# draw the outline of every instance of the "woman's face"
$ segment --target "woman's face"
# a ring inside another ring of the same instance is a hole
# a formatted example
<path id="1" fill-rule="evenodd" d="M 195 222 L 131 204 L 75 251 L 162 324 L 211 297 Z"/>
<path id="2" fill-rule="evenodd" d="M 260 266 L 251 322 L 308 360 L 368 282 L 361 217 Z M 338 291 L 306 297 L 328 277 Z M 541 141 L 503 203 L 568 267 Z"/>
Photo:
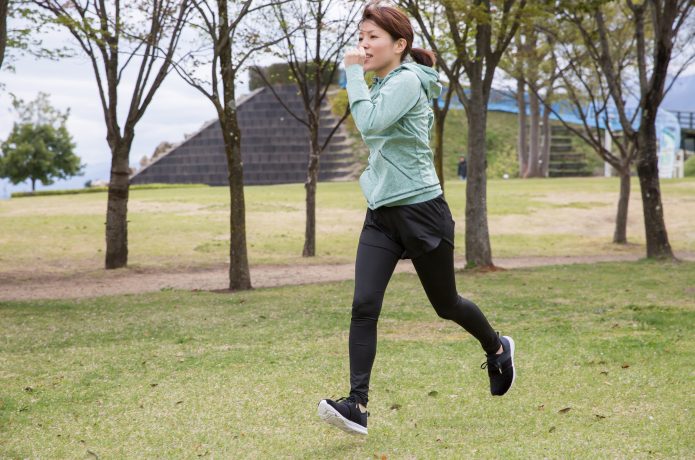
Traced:
<path id="1" fill-rule="evenodd" d="M 392 67 L 396 63 L 400 63 L 400 57 L 405 47 L 405 40 L 401 39 L 394 41 L 388 32 L 381 28 L 371 20 L 364 20 L 359 27 L 359 46 L 363 47 L 366 54 L 366 58 L 364 66 L 365 72 L 370 70 L 377 71 L 380 69 Z"/>

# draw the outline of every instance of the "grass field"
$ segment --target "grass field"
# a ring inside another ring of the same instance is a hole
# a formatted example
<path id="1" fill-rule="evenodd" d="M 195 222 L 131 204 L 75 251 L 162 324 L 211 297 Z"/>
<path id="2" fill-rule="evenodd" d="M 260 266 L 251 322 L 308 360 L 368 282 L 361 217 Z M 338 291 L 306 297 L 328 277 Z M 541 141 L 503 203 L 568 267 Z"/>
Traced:
<path id="1" fill-rule="evenodd" d="M 628 246 L 612 245 L 618 188 L 618 178 L 579 178 L 575 179 L 489 180 L 487 201 L 493 257 L 510 257 L 624 253 L 644 255 L 644 234 L 638 181 L 633 180 L 628 229 Z M 31 277 L 41 273 L 61 273 L 100 269 L 103 265 L 106 193 L 20 198 L 0 202 L 0 273 Z M 304 189 L 301 184 L 246 187 L 247 235 L 250 264 L 349 263 L 353 261 L 366 206 L 357 182 L 319 184 L 317 200 L 317 258 L 302 258 L 305 216 Z M 136 268 L 202 267 L 223 264 L 228 261 L 229 215 L 229 191 L 226 187 L 132 190 L 129 205 L 129 267 Z M 695 179 L 662 180 L 664 211 L 671 243 L 675 251 L 695 251 Z M 459 181 L 448 181 L 445 193 L 456 222 L 457 257 L 464 256 L 465 206 L 465 185 Z"/>
<path id="2" fill-rule="evenodd" d="M 343 396 L 348 390 L 347 342 L 353 282 L 265 289 L 233 294 L 175 291 L 67 301 L 0 302 L 0 458 L 423 458 L 691 458 L 695 457 L 694 385 L 695 263 L 665 264 L 642 262 L 547 267 L 482 274 L 458 273 L 459 293 L 481 305 L 495 328 L 516 339 L 518 378 L 512 390 L 503 398 L 490 397 L 486 372 L 478 367 L 485 358 L 477 342 L 455 324 L 436 317 L 414 274 L 397 274 L 388 289 L 379 326 L 379 347 L 371 383 L 369 433 L 365 439 L 341 432 L 319 420 L 315 408 L 320 398 Z"/>

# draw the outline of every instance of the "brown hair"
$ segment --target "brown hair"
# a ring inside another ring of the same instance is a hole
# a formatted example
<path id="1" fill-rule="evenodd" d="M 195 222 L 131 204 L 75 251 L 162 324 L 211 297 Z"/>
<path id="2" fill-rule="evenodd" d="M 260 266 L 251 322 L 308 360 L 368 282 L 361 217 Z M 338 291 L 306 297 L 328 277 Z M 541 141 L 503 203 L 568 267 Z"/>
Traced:
<path id="1" fill-rule="evenodd" d="M 389 33 L 394 41 L 402 38 L 406 40 L 407 44 L 401 56 L 401 63 L 405 59 L 406 55 L 410 54 L 415 62 L 426 66 L 433 67 L 436 61 L 436 56 L 433 51 L 420 48 L 412 48 L 414 34 L 412 26 L 408 17 L 402 10 L 393 6 L 381 5 L 379 0 L 371 0 L 366 6 L 358 26 L 365 20 L 370 20 Z"/>

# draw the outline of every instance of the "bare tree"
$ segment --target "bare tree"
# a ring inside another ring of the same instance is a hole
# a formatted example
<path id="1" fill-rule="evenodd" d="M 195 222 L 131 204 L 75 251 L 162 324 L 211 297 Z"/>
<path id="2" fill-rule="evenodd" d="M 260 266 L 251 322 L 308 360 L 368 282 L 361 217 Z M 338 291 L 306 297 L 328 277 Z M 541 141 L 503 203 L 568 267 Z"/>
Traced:
<path id="1" fill-rule="evenodd" d="M 562 25 L 557 22 L 552 8 L 543 2 L 533 1 L 528 4 L 527 9 L 533 9 L 533 19 L 528 15 L 528 20 L 522 23 L 499 65 L 516 83 L 516 88 L 508 90 L 516 100 L 518 111 L 518 138 L 517 153 L 519 165 L 519 176 L 523 178 L 538 177 L 548 177 L 549 171 L 551 135 L 550 114 L 544 103 L 552 103 L 554 85 L 557 78 L 557 63 L 555 57 L 551 52 L 554 46 L 553 35 L 558 29 L 562 30 Z"/>
<path id="2" fill-rule="evenodd" d="M 307 128 L 309 133 L 310 147 L 305 185 L 306 196 L 305 201 L 306 211 L 305 239 L 302 254 L 305 258 L 315 256 L 316 246 L 316 194 L 321 155 L 340 126 L 349 114 L 349 105 L 339 120 L 323 140 L 320 135 L 321 121 L 320 111 L 331 83 L 334 79 L 342 56 L 341 52 L 349 41 L 354 39 L 357 29 L 352 25 L 360 11 L 360 2 L 350 2 L 348 10 L 344 11 L 334 20 L 329 17 L 332 7 L 336 7 L 333 0 L 307 0 L 302 2 L 292 2 L 285 5 L 277 4 L 273 9 L 275 20 L 271 28 L 276 28 L 283 38 L 284 46 L 278 46 L 275 54 L 282 57 L 287 63 L 302 100 L 304 111 L 303 115 L 294 113 L 278 93 L 262 70 L 258 66 L 254 69 L 287 112 Z M 293 28 L 299 33 L 294 33 Z"/>
<path id="3" fill-rule="evenodd" d="M 493 267 L 487 216 L 487 185 L 486 170 L 487 166 L 486 143 L 487 107 L 494 75 L 502 56 L 515 34 L 523 18 L 526 0 L 507 0 L 496 2 L 485 0 L 457 1 L 440 0 L 449 29 L 446 35 L 451 38 L 457 57 L 455 64 L 462 66 L 470 85 L 470 91 L 467 95 L 453 70 L 456 66 L 443 62 L 441 67 L 448 77 L 451 89 L 455 90 L 466 111 L 468 134 L 468 178 L 466 186 L 466 204 L 465 247 L 467 267 Z M 440 55 L 437 42 L 429 32 L 420 10 L 418 0 L 400 0 L 400 4 L 415 18 L 433 50 Z"/>
<path id="4" fill-rule="evenodd" d="M 106 247 L 105 268 L 112 269 L 126 266 L 128 254 L 127 223 L 127 208 L 129 193 L 129 157 L 137 123 L 143 116 L 158 89 L 171 69 L 171 58 L 176 47 L 189 10 L 189 0 L 158 0 L 144 1 L 96 0 L 33 0 L 34 4 L 53 15 L 56 22 L 68 30 L 90 62 L 95 76 L 107 131 L 106 139 L 112 155 L 106 218 Z M 125 121 L 121 127 L 118 117 L 119 92 L 122 88 L 121 80 L 131 63 L 136 67 L 136 73 Z"/>
<path id="5" fill-rule="evenodd" d="M 193 45 L 174 60 L 173 64 L 176 71 L 182 79 L 205 96 L 215 107 L 224 142 L 230 195 L 230 240 L 229 289 L 233 291 L 252 289 L 249 267 L 246 237 L 245 202 L 241 145 L 241 132 L 238 120 L 235 86 L 239 74 L 246 69 L 245 62 L 252 56 L 275 43 L 262 39 L 263 33 L 253 26 L 255 15 L 278 3 L 273 1 L 253 7 L 253 0 L 241 0 L 237 1 L 217 0 L 212 4 L 205 0 L 193 0 L 194 13 L 189 22 L 191 30 L 199 34 Z"/>
<path id="6" fill-rule="evenodd" d="M 611 48 L 612 32 L 606 19 L 606 9 L 614 6 L 613 2 L 590 4 L 579 10 L 565 3 L 561 11 L 580 33 L 588 53 L 595 62 L 605 81 L 611 101 L 615 107 L 624 137 L 634 144 L 637 154 L 637 171 L 640 181 L 648 258 L 674 259 L 665 225 L 658 170 L 656 119 L 658 110 L 667 90 L 667 73 L 673 54 L 674 46 L 678 45 L 685 56 L 679 56 L 684 65 L 675 73 L 676 77 L 695 58 L 694 35 L 690 28 L 684 41 L 679 43 L 679 33 L 683 26 L 692 27 L 692 14 L 695 4 L 690 0 L 648 0 L 638 3 L 629 0 L 625 3 L 629 22 L 631 26 L 631 35 L 636 47 L 636 62 L 638 113 L 639 127 L 635 128 L 630 118 L 626 101 L 630 91 L 619 77 L 620 63 L 620 53 Z M 584 20 L 585 12 L 593 19 L 589 28 Z"/>
<path id="7" fill-rule="evenodd" d="M 451 73 L 451 77 L 460 80 L 463 76 L 463 71 L 461 67 L 461 61 L 457 59 L 457 54 L 452 42 L 445 32 L 447 24 L 442 12 L 443 8 L 439 0 L 420 0 L 418 12 L 421 16 L 430 37 L 437 42 L 438 53 L 435 65 L 436 70 L 442 70 L 442 61 L 449 63 L 448 67 Z M 442 108 L 437 100 L 434 101 L 434 164 L 443 191 L 445 191 L 445 178 L 443 166 L 444 162 L 444 139 L 445 123 L 450 107 L 451 99 L 455 93 L 449 83 Z M 415 29 L 422 42 L 427 42 L 427 38 L 417 26 Z"/>
<path id="8" fill-rule="evenodd" d="M 607 83 L 596 60 L 592 59 L 576 29 L 565 27 L 558 27 L 553 29 L 545 28 L 555 46 L 546 53 L 549 60 L 560 62 L 553 79 L 558 79 L 559 83 L 555 89 L 564 97 L 561 108 L 554 106 L 532 86 L 533 96 L 541 99 L 547 110 L 553 112 L 565 127 L 591 146 L 596 153 L 616 170 L 620 178 L 620 190 L 617 209 L 613 242 L 619 244 L 627 243 L 627 221 L 630 192 L 631 166 L 634 162 L 636 155 L 635 145 L 623 136 L 619 124 L 616 127 L 615 112 L 612 108 L 611 99 Z M 625 88 L 630 86 L 630 69 L 634 61 L 635 47 L 629 32 L 630 24 L 619 10 L 611 13 L 611 51 L 617 63 L 615 77 L 621 87 Z M 581 125 L 566 121 L 568 113 L 580 119 Z M 634 124 L 637 111 L 631 115 L 629 122 Z M 583 21 L 591 21 L 592 17 L 586 16 Z M 610 139 L 610 147 L 606 142 L 606 138 Z"/>

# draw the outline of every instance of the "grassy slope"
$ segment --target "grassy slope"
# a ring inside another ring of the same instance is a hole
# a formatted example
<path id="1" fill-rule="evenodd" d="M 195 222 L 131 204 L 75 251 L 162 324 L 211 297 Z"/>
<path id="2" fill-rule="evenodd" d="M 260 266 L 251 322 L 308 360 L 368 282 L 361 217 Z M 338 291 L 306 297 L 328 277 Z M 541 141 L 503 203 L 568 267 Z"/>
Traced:
<path id="1" fill-rule="evenodd" d="M 319 398 L 342 395 L 348 391 L 347 343 L 353 282 L 256 290 L 234 295 L 176 291 L 70 301 L 0 303 L 0 322 L 4 328 L 0 345 L 0 458 L 71 458 L 96 455 L 102 458 L 233 458 L 516 458 L 638 458 L 691 457 L 695 451 L 692 422 L 695 403 L 691 389 L 695 342 L 692 335 L 695 264 L 665 265 L 644 262 L 565 266 L 458 276 L 459 293 L 481 305 L 495 328 L 516 338 L 519 376 L 511 393 L 501 399 L 489 396 L 486 372 L 478 368 L 484 357 L 477 342 L 453 323 L 437 318 L 414 274 L 396 274 L 387 292 L 379 328 L 379 349 L 372 378 L 370 432 L 366 439 L 349 436 L 319 421 L 315 412 Z"/>

